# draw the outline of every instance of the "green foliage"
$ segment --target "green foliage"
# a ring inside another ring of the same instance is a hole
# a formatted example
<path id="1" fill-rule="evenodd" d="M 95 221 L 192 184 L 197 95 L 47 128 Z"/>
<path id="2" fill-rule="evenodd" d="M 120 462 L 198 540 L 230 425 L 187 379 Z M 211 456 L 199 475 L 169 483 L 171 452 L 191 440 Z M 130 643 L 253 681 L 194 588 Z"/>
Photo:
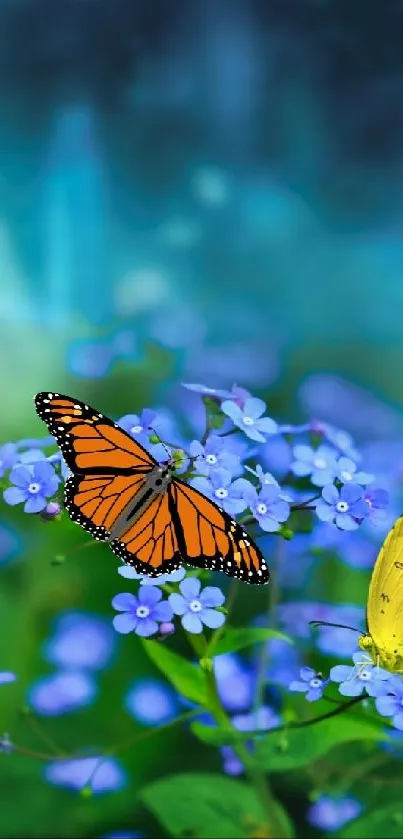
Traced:
<path id="1" fill-rule="evenodd" d="M 373 810 L 350 823 L 340 832 L 336 835 L 341 839 L 370 839 L 379 839 L 379 837 L 386 837 L 389 839 L 400 839 L 403 835 L 403 814 L 400 801 L 383 808 Z"/>
<path id="2" fill-rule="evenodd" d="M 172 684 L 178 692 L 188 699 L 201 705 L 207 705 L 206 685 L 202 669 L 197 665 L 193 664 L 171 650 L 161 642 L 144 640 L 143 645 L 145 650 L 152 661 L 162 672 Z"/>
<path id="3" fill-rule="evenodd" d="M 281 772 L 307 766 L 312 762 L 325 755 L 334 748 L 347 743 L 360 740 L 378 742 L 386 738 L 379 726 L 367 720 L 354 719 L 348 716 L 338 716 L 303 728 L 285 729 L 278 732 L 272 731 L 265 735 L 260 733 L 254 735 L 249 732 L 209 727 L 196 722 L 192 726 L 192 730 L 203 742 L 216 746 L 232 744 L 254 739 L 261 764 L 270 772 Z"/>
<path id="4" fill-rule="evenodd" d="M 272 638 L 277 638 L 288 642 L 292 644 L 292 640 L 287 636 L 282 633 L 269 628 L 235 628 L 227 627 L 221 638 L 214 647 L 214 655 L 219 655 L 225 653 L 239 651 L 258 643 L 262 643 Z"/>
<path id="5" fill-rule="evenodd" d="M 204 839 L 245 839 L 249 837 L 263 837 L 271 835 L 267 816 L 253 789 L 245 782 L 230 779 L 218 774 L 187 773 L 175 775 L 152 784 L 141 791 L 140 798 L 171 836 Z M 293 837 L 292 824 L 279 804 L 275 802 L 276 816 L 283 828 L 284 837 Z"/>

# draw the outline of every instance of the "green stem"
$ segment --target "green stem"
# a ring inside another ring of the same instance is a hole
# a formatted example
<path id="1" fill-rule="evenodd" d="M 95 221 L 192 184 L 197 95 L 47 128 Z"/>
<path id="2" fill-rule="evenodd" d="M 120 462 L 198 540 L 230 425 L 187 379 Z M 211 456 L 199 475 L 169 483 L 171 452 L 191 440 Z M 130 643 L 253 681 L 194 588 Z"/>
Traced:
<path id="1" fill-rule="evenodd" d="M 278 817 L 277 803 L 272 794 L 269 783 L 257 760 L 243 742 L 234 743 L 232 748 L 242 763 L 246 774 L 266 815 L 270 834 L 278 839 L 284 839 L 285 835 L 284 828 Z M 214 671 L 212 667 L 203 668 L 206 682 L 208 701 L 208 709 L 220 727 L 227 731 L 235 731 L 231 721 L 222 705 L 219 698 Z M 187 634 L 190 643 L 199 658 L 205 657 L 207 648 L 204 636 Z"/>

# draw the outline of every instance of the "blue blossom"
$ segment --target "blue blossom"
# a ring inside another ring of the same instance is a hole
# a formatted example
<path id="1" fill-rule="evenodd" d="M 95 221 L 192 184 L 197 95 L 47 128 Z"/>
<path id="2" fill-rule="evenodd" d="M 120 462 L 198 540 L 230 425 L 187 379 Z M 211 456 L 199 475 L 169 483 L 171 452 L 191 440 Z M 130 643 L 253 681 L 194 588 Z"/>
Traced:
<path id="1" fill-rule="evenodd" d="M 25 465 L 31 465 L 40 461 L 46 461 L 50 462 L 55 461 L 57 462 L 59 458 L 59 453 L 55 453 L 48 458 L 40 447 L 32 447 L 19 454 L 19 463 Z"/>
<path id="2" fill-rule="evenodd" d="M 136 414 L 128 414 L 123 416 L 118 420 L 118 424 L 140 444 L 148 447 L 149 443 L 149 435 L 151 432 L 151 426 L 156 416 L 155 412 L 149 409 L 144 409 L 140 416 Z"/>
<path id="3" fill-rule="evenodd" d="M 400 675 L 396 674 L 390 677 L 388 681 L 378 686 L 375 702 L 377 710 L 382 716 L 391 717 L 394 726 L 398 731 L 403 731 L 403 680 Z"/>
<path id="4" fill-rule="evenodd" d="M 162 574 L 155 578 L 136 572 L 134 568 L 128 565 L 121 565 L 118 569 L 118 573 L 125 578 L 129 579 L 133 579 L 140 582 L 141 585 L 157 586 L 161 586 L 168 583 L 176 583 L 181 581 L 186 575 L 186 570 L 182 567 L 170 573 Z"/>
<path id="5" fill-rule="evenodd" d="M 308 445 L 298 444 L 293 449 L 294 460 L 291 466 L 291 471 L 298 477 L 306 477 L 310 476 L 311 483 L 319 487 L 332 483 L 337 473 L 337 452 L 329 446 L 323 444 L 316 449 Z"/>
<path id="6" fill-rule="evenodd" d="M 271 707 L 262 705 L 257 710 L 242 714 L 238 714 L 232 717 L 232 722 L 235 727 L 236 728 L 241 731 L 265 730 L 273 728 L 279 725 L 280 719 L 279 717 Z"/>
<path id="7" fill-rule="evenodd" d="M 232 481 L 231 474 L 223 469 L 215 469 L 208 477 L 196 477 L 190 481 L 191 485 L 212 500 L 228 513 L 233 516 L 237 515 L 245 510 L 247 505 L 244 499 L 244 492 L 250 485 L 246 479 L 242 478 L 238 478 Z"/>
<path id="8" fill-rule="evenodd" d="M 17 677 L 13 672 L 9 671 L 0 671 L 0 684 L 4 684 L 9 683 L 16 681 Z"/>
<path id="9" fill-rule="evenodd" d="M 270 638 L 267 643 L 269 662 L 266 672 L 267 682 L 283 686 L 288 688 L 293 674 L 299 665 L 299 655 L 296 646 L 280 638 Z"/>
<path id="10" fill-rule="evenodd" d="M 333 797 L 325 795 L 321 795 L 308 809 L 306 816 L 308 823 L 317 828 L 327 831 L 335 831 L 340 829 L 348 822 L 358 817 L 362 811 L 362 805 L 357 799 L 350 797 Z"/>
<path id="11" fill-rule="evenodd" d="M 361 520 L 368 516 L 369 508 L 364 498 L 364 492 L 362 487 L 357 484 L 351 483 L 343 485 L 339 491 L 334 485 L 330 484 L 324 487 L 322 491 L 322 498 L 316 504 L 316 512 L 320 521 L 333 521 L 340 529 L 349 531 L 357 529 Z"/>
<path id="12" fill-rule="evenodd" d="M 234 653 L 227 653 L 214 657 L 214 670 L 216 678 L 218 694 L 223 705 L 227 711 L 234 712 L 238 712 L 243 711 L 250 707 L 253 701 L 254 689 L 254 676 L 252 671 L 241 657 Z"/>
<path id="13" fill-rule="evenodd" d="M 344 456 L 337 460 L 336 477 L 344 484 L 352 482 L 364 486 L 373 482 L 375 475 L 361 471 L 357 471 L 357 464 L 351 459 Z"/>
<path id="14" fill-rule="evenodd" d="M 330 680 L 339 684 L 339 691 L 341 695 L 351 697 L 359 696 L 364 690 L 370 696 L 376 696 L 378 688 L 380 683 L 390 679 L 391 674 L 382 668 L 375 666 L 370 656 L 365 652 L 359 651 L 353 654 L 354 667 L 347 665 L 337 665 L 331 668 L 330 673 Z"/>
<path id="15" fill-rule="evenodd" d="M 208 586 L 202 590 L 200 580 L 194 577 L 188 577 L 179 584 L 180 593 L 171 593 L 168 599 L 174 613 L 181 616 L 181 622 L 185 630 L 193 634 L 200 634 L 203 629 L 203 624 L 212 629 L 222 626 L 225 621 L 225 615 L 221 612 L 216 611 L 216 608 L 223 605 L 225 598 L 221 590 L 217 587 Z"/>
<path id="16" fill-rule="evenodd" d="M 4 733 L 4 734 L 0 736 L 0 754 L 11 754 L 14 749 L 14 745 L 10 739 L 8 733 Z"/>
<path id="17" fill-rule="evenodd" d="M 194 384 L 182 383 L 182 386 L 191 391 L 199 394 L 203 396 L 210 396 L 211 398 L 215 398 L 219 400 L 228 400 L 233 399 L 241 408 L 248 398 L 250 398 L 250 393 L 245 389 L 236 385 L 233 385 L 231 391 L 223 389 L 216 389 L 200 384 Z"/>
<path id="18" fill-rule="evenodd" d="M 383 522 L 386 516 L 386 511 L 389 501 L 389 494 L 386 489 L 375 487 L 366 487 L 364 494 L 364 500 L 368 507 L 368 511 L 367 516 L 368 520 L 376 524 Z"/>
<path id="19" fill-rule="evenodd" d="M 216 435 L 211 434 L 208 438 L 204 446 L 198 441 L 193 441 L 189 447 L 189 452 L 192 458 L 195 458 L 195 470 L 203 475 L 209 476 L 213 470 L 220 469 L 224 469 L 233 476 L 238 475 L 242 472 L 241 460 L 238 454 L 230 451 L 226 440 Z"/>
<path id="20" fill-rule="evenodd" d="M 91 675 L 78 671 L 63 671 L 42 678 L 32 685 L 29 692 L 29 703 L 38 714 L 52 716 L 68 713 L 89 705 L 95 698 L 97 691 L 95 683 Z"/>
<path id="21" fill-rule="evenodd" d="M 289 690 L 293 692 L 298 692 L 305 693 L 305 698 L 311 702 L 316 701 L 322 698 L 324 689 L 328 683 L 328 680 L 324 680 L 322 676 L 313 669 L 309 667 L 302 667 L 300 670 L 300 680 L 293 680 L 289 685 Z"/>
<path id="22" fill-rule="evenodd" d="M 116 640 L 116 636 L 108 621 L 101 617 L 84 612 L 68 612 L 57 618 L 53 635 L 50 640 L 46 642 L 43 653 L 46 660 L 55 665 L 63 668 L 98 670 L 103 669 L 110 661 L 114 651 Z"/>
<path id="23" fill-rule="evenodd" d="M 126 695 L 124 702 L 126 708 L 137 721 L 145 725 L 154 726 L 158 726 L 165 723 L 174 718 L 177 714 L 178 706 L 175 694 L 167 684 L 157 679 L 143 679 L 133 684 Z"/>
<path id="24" fill-rule="evenodd" d="M 231 746 L 224 746 L 220 748 L 220 752 L 223 758 L 223 769 L 226 774 L 235 777 L 241 775 L 244 771 L 244 767 L 242 761 L 240 760 Z"/>
<path id="25" fill-rule="evenodd" d="M 259 494 L 255 487 L 249 484 L 244 492 L 244 499 L 262 529 L 268 532 L 275 532 L 279 530 L 282 523 L 288 520 L 290 513 L 290 506 L 288 501 L 284 500 L 284 496 L 279 486 L 273 483 L 271 484 L 265 484 Z"/>
<path id="26" fill-rule="evenodd" d="M 100 794 L 120 790 L 125 786 L 127 781 L 126 774 L 118 761 L 114 758 L 100 757 L 88 757 L 59 760 L 50 763 L 45 767 L 44 774 L 45 779 L 53 785 L 67 787 L 79 791 L 88 785 L 94 794 Z"/>
<path id="27" fill-rule="evenodd" d="M 17 461 L 18 456 L 17 447 L 14 443 L 6 443 L 0 446 L 0 478 L 4 476 L 5 472 L 13 467 Z"/>
<path id="28" fill-rule="evenodd" d="M 355 447 L 353 437 L 347 431 L 338 428 L 329 423 L 313 420 L 311 423 L 311 431 L 314 433 L 322 434 L 326 439 L 333 446 L 342 454 L 353 461 L 358 462 L 361 460 L 361 456 Z"/>
<path id="29" fill-rule="evenodd" d="M 264 443 L 266 439 L 264 435 L 276 434 L 278 431 L 277 423 L 271 418 L 262 416 L 267 408 L 264 401 L 253 397 L 247 399 L 242 407 L 230 400 L 222 402 L 221 408 L 224 413 L 231 418 L 235 426 L 239 427 L 251 439 L 255 441 Z"/>
<path id="30" fill-rule="evenodd" d="M 143 839 L 143 835 L 136 831 L 126 830 L 117 830 L 103 835 L 100 839 Z"/>
<path id="31" fill-rule="evenodd" d="M 47 499 L 55 494 L 60 480 L 51 465 L 45 461 L 39 461 L 30 466 L 16 466 L 12 471 L 10 475 L 10 479 L 14 486 L 6 489 L 3 494 L 5 500 L 9 505 L 13 506 L 20 503 L 24 503 L 24 510 L 28 513 L 37 513 L 43 510 L 47 505 Z"/>
<path id="32" fill-rule="evenodd" d="M 112 606 L 123 614 L 116 615 L 112 624 L 119 633 L 126 634 L 132 631 L 142 637 L 149 637 L 157 632 L 159 623 L 170 621 L 173 613 L 170 603 L 166 600 L 162 600 L 162 591 L 157 587 L 140 587 L 137 597 L 130 593 L 122 593 L 115 596 L 112 601 Z"/>

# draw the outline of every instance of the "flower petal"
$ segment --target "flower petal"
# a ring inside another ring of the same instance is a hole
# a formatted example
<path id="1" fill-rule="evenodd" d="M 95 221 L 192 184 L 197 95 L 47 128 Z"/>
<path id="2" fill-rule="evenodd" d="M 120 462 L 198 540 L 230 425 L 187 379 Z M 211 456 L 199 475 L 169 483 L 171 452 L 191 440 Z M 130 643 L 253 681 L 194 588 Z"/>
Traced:
<path id="1" fill-rule="evenodd" d="M 172 606 L 168 600 L 165 600 L 156 604 L 152 610 L 151 616 L 155 620 L 162 622 L 167 622 L 171 621 L 173 615 L 173 611 Z"/>
<path id="2" fill-rule="evenodd" d="M 112 604 L 113 608 L 119 611 L 134 611 L 137 607 L 138 603 L 138 599 L 131 593 L 121 593 L 112 598 Z"/>
<path id="3" fill-rule="evenodd" d="M 341 695 L 351 697 L 355 697 L 360 695 L 365 687 L 365 682 L 355 678 L 350 679 L 350 680 L 343 682 L 339 685 L 339 691 Z"/>
<path id="4" fill-rule="evenodd" d="M 293 454 L 296 460 L 301 461 L 311 466 L 314 455 L 314 453 L 311 447 L 303 444 L 299 444 L 293 447 Z"/>
<path id="5" fill-rule="evenodd" d="M 244 403 L 243 412 L 244 416 L 247 416 L 252 418 L 257 419 L 263 415 L 266 409 L 266 405 L 264 401 L 258 398 L 253 397 L 249 397 Z"/>
<path id="6" fill-rule="evenodd" d="M 206 586 L 202 591 L 199 598 L 204 608 L 210 608 L 220 606 L 225 602 L 225 596 L 219 587 L 211 586 Z"/>
<path id="7" fill-rule="evenodd" d="M 199 634 L 203 631 L 203 626 L 201 621 L 199 617 L 195 614 L 189 611 L 182 617 L 181 621 L 184 629 L 193 634 Z"/>
<path id="8" fill-rule="evenodd" d="M 300 669 L 300 675 L 301 679 L 305 682 L 309 682 L 310 681 L 317 676 L 316 671 L 312 668 L 305 666 Z"/>
<path id="9" fill-rule="evenodd" d="M 224 624 L 225 620 L 225 616 L 223 612 L 216 611 L 215 609 L 203 609 L 200 613 L 201 620 L 207 627 L 212 629 L 216 629 L 220 627 Z"/>
<path id="10" fill-rule="evenodd" d="M 181 595 L 177 593 L 173 593 L 169 595 L 168 600 L 172 608 L 174 614 L 179 615 L 184 615 L 188 609 L 188 604 L 186 599 Z"/>
<path id="11" fill-rule="evenodd" d="M 335 665 L 330 670 L 330 679 L 335 682 L 343 682 L 347 680 L 352 678 L 355 669 L 351 666 L 345 665 Z"/>
<path id="12" fill-rule="evenodd" d="M 139 637 L 150 637 L 158 632 L 158 626 L 157 622 L 150 617 L 139 619 L 135 632 Z"/>
<path id="13" fill-rule="evenodd" d="M 378 712 L 380 714 L 383 716 L 392 716 L 396 713 L 398 706 L 395 696 L 382 696 L 380 697 L 376 697 L 375 701 L 375 705 Z"/>
<path id="14" fill-rule="evenodd" d="M 243 414 L 241 408 L 234 402 L 230 400 L 225 400 L 221 405 L 221 409 L 224 414 L 231 418 L 235 425 L 240 425 L 242 422 Z"/>
<path id="15" fill-rule="evenodd" d="M 306 692 L 308 689 L 308 685 L 306 682 L 295 680 L 293 680 L 289 685 L 289 690 L 295 692 Z"/>
<path id="16" fill-rule="evenodd" d="M 334 516 L 334 508 L 328 504 L 322 501 L 318 501 L 316 505 L 316 513 L 318 517 L 321 521 L 328 522 L 333 520 Z"/>
<path id="17" fill-rule="evenodd" d="M 357 522 L 352 518 L 352 516 L 347 513 L 336 514 L 335 521 L 337 526 L 341 529 L 347 531 L 351 531 L 356 530 L 359 526 Z"/>
<path id="18" fill-rule="evenodd" d="M 38 513 L 44 509 L 47 505 L 47 501 L 42 495 L 38 494 L 30 497 L 27 500 L 24 507 L 25 512 L 32 514 Z"/>
<path id="19" fill-rule="evenodd" d="M 123 565 L 118 568 L 118 573 L 125 578 L 137 580 L 143 580 L 143 575 L 136 572 L 134 568 L 127 565 Z"/>
<path id="20" fill-rule="evenodd" d="M 333 505 L 337 503 L 339 499 L 339 492 L 333 484 L 329 484 L 323 488 L 322 492 L 322 496 L 327 503 Z"/>
<path id="21" fill-rule="evenodd" d="M 113 619 L 113 625 L 116 631 L 122 634 L 127 634 L 135 630 L 138 623 L 138 619 L 131 614 L 126 612 L 115 616 Z"/>
<path id="22" fill-rule="evenodd" d="M 188 600 L 192 600 L 197 598 L 200 592 L 201 587 L 201 583 L 199 579 L 195 577 L 188 577 L 180 583 L 179 588 L 182 595 Z"/>
<path id="23" fill-rule="evenodd" d="M 141 587 L 138 593 L 138 597 L 139 603 L 143 604 L 151 608 L 157 604 L 162 598 L 162 591 L 156 586 L 141 586 Z"/>
<path id="24" fill-rule="evenodd" d="M 3 497 L 7 504 L 11 506 L 21 503 L 25 502 L 28 494 L 27 492 L 28 491 L 15 486 L 6 489 L 3 494 Z"/>
<path id="25" fill-rule="evenodd" d="M 12 483 L 21 488 L 27 488 L 32 480 L 32 471 L 26 467 L 18 466 L 10 472 L 10 479 Z"/>
<path id="26" fill-rule="evenodd" d="M 264 434 L 270 435 L 278 433 L 278 426 L 276 422 L 271 418 L 267 417 L 263 417 L 257 420 L 255 426 L 258 430 Z"/>

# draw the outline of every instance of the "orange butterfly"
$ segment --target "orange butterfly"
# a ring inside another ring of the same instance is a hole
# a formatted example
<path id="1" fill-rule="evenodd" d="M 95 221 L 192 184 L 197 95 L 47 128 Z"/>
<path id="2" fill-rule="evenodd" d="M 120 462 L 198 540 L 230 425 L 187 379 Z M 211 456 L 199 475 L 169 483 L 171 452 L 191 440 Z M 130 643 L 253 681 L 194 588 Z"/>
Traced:
<path id="1" fill-rule="evenodd" d="M 252 584 L 265 584 L 269 578 L 269 572 L 262 554 L 241 526 L 218 506 L 186 483 L 173 476 L 174 462 L 159 464 L 145 449 L 110 419 L 82 402 L 60 394 L 41 392 L 35 396 L 36 411 L 56 440 L 73 475 L 66 480 L 64 501 L 69 516 L 97 539 L 105 541 L 124 562 L 134 566 L 137 572 L 154 577 L 174 571 L 184 563 L 197 567 L 218 570 Z"/>

